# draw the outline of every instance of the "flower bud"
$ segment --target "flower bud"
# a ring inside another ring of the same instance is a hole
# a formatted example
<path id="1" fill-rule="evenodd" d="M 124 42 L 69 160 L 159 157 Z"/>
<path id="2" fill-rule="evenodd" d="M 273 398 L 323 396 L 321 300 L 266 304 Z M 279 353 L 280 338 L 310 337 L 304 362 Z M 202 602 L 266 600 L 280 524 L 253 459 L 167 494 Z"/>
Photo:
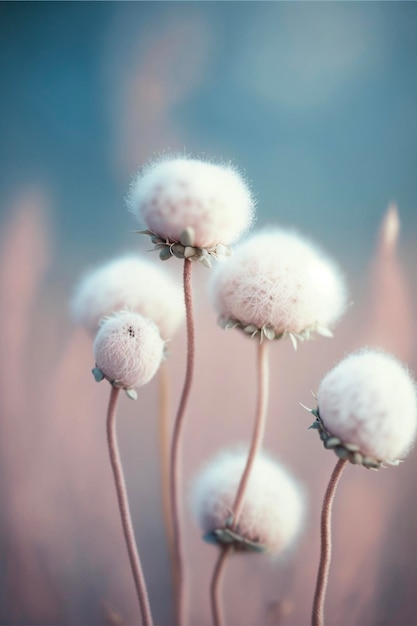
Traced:
<path id="1" fill-rule="evenodd" d="M 117 386 L 127 390 L 144 385 L 154 376 L 160 365 L 163 355 L 164 343 L 155 324 L 151 321 L 136 313 L 123 311 L 119 312 L 104 320 L 98 332 L 94 342 L 93 348 L 97 369 L 101 371 L 105 378 Z"/>

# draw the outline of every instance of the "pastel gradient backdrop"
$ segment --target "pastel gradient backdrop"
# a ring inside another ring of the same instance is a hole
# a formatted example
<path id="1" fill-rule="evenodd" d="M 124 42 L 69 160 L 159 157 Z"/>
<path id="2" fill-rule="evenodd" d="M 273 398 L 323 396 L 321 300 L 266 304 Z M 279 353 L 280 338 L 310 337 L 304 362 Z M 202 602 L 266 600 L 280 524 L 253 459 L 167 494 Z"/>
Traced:
<path id="1" fill-rule="evenodd" d="M 258 199 L 258 225 L 288 225 L 311 237 L 341 264 L 348 281 L 352 303 L 333 340 L 321 338 L 293 350 L 289 341 L 272 345 L 271 398 L 265 447 L 280 458 L 307 487 L 309 506 L 306 528 L 297 547 L 284 561 L 272 563 L 260 555 L 234 557 L 226 571 L 224 597 L 229 624 L 301 625 L 308 624 L 318 562 L 320 504 L 335 458 L 323 449 L 315 433 L 306 429 L 313 419 L 297 403 L 314 404 L 310 391 L 345 353 L 366 344 L 385 347 L 416 370 L 417 256 L 417 7 L 416 3 L 96 2 L 4 2 L 0 4 L 0 241 L 0 623 L 6 625 L 67 625 L 136 624 L 139 614 L 119 520 L 105 437 L 105 412 L 110 389 L 92 380 L 92 339 L 71 324 L 67 306 L 75 283 L 83 271 L 123 252 L 148 248 L 132 231 L 137 226 L 125 208 L 124 197 L 136 168 L 162 152 L 176 152 L 234 161 L 249 179 Z M 334 512 L 334 552 L 326 612 L 329 625 L 411 625 L 417 623 L 417 507 L 415 499 L 416 450 L 402 466 L 375 472 L 349 466 L 341 481 Z M 196 373 L 185 432 L 184 469 L 186 488 L 198 468 L 222 446 L 247 441 L 251 431 L 255 401 L 255 345 L 237 332 L 220 330 L 206 295 L 208 269 L 194 268 L 197 342 Z M 167 548 L 163 533 L 157 425 L 159 378 L 142 389 L 137 403 L 121 398 L 118 426 L 136 533 L 157 624 L 172 624 L 173 602 Z M 187 514 L 186 549 L 191 590 L 190 626 L 211 624 L 207 587 L 216 555 Z M 170 344 L 169 371 L 172 415 L 180 394 L 185 364 L 185 329 Z M 180 261 L 168 263 L 181 280 Z"/>

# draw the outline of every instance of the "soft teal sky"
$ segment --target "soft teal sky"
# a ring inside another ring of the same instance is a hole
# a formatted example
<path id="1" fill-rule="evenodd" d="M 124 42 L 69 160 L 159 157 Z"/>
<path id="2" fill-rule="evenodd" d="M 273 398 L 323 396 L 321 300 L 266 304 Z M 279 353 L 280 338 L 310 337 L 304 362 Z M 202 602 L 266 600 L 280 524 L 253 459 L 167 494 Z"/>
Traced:
<path id="1" fill-rule="evenodd" d="M 67 2 L 3 2 L 0 6 L 0 71 L 2 78 L 0 105 L 0 202 L 5 213 L 20 192 L 32 187 L 46 189 L 57 246 L 64 262 L 74 264 L 74 271 L 135 243 L 128 231 L 135 225 L 125 210 L 123 199 L 135 169 L 153 155 L 168 150 L 233 160 L 247 175 L 258 198 L 259 225 L 277 221 L 308 234 L 354 269 L 365 260 L 386 206 L 392 200 L 398 201 L 406 238 L 414 238 L 417 232 L 417 4 L 412 2 L 357 2 L 353 3 L 287 2 Z"/>

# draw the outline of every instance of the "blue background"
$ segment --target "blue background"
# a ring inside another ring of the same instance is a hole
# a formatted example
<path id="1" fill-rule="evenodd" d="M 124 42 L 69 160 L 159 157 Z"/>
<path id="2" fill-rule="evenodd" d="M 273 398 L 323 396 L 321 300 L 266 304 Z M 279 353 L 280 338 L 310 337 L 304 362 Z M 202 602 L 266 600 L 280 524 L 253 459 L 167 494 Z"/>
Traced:
<path id="1" fill-rule="evenodd" d="M 47 192 L 54 233 L 63 266 L 72 265 L 75 277 L 85 265 L 134 245 L 129 231 L 135 225 L 125 209 L 124 198 L 135 169 L 164 150 L 233 161 L 245 172 L 258 199 L 258 225 L 274 222 L 293 226 L 318 241 L 349 270 L 360 269 L 374 243 L 376 230 L 390 200 L 398 202 L 406 236 L 414 239 L 417 227 L 417 70 L 417 4 L 405 2 L 361 3 L 132 2 L 4 3 L 0 5 L 1 84 L 0 113 L 0 206 L 6 214 L 21 191 L 37 187 Z"/>

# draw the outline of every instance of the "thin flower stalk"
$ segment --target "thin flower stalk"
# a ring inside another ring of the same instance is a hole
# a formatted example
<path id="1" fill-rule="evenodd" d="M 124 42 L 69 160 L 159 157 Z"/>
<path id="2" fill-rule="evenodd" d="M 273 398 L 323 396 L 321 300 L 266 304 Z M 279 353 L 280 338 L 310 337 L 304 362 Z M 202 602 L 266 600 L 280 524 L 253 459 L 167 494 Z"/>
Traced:
<path id="1" fill-rule="evenodd" d="M 176 610 L 177 624 L 181 626 L 185 625 L 186 585 L 184 567 L 184 555 L 182 529 L 182 512 L 180 498 L 180 486 L 182 481 L 180 457 L 181 447 L 181 441 L 187 405 L 192 385 L 195 349 L 194 325 L 191 278 L 192 274 L 192 262 L 184 258 L 183 284 L 186 313 L 187 341 L 187 354 L 186 373 L 181 397 L 175 421 L 171 449 L 170 478 L 170 485 L 175 561 L 175 566 L 177 574 L 177 579 L 175 587 L 176 593 Z"/>
<path id="2" fill-rule="evenodd" d="M 323 626 L 324 622 L 324 605 L 329 576 L 329 571 L 331 559 L 332 544 L 331 531 L 332 509 L 334 499 L 337 486 L 344 468 L 348 461 L 347 459 L 339 459 L 333 471 L 324 497 L 321 520 L 321 548 L 320 561 L 313 604 L 312 619 L 312 626 Z"/>
<path id="3" fill-rule="evenodd" d="M 268 341 L 261 341 L 258 345 L 258 394 L 255 421 L 250 448 L 246 464 L 238 489 L 232 510 L 232 528 L 237 527 L 244 503 L 245 494 L 254 462 L 257 454 L 262 445 L 265 429 L 268 399 L 269 381 Z"/>
<path id="4" fill-rule="evenodd" d="M 169 377 L 166 362 L 162 362 L 159 373 L 158 381 L 159 385 L 159 411 L 158 430 L 161 480 L 162 507 L 164 524 L 167 540 L 171 571 L 172 580 L 174 585 L 176 585 L 177 574 L 176 572 L 172 517 L 170 503 L 170 481 L 169 477 L 170 437 L 169 408 L 170 403 L 169 398 Z"/>
<path id="5" fill-rule="evenodd" d="M 220 549 L 219 555 L 214 568 L 210 589 L 210 594 L 213 622 L 214 626 L 225 626 L 225 621 L 221 598 L 221 594 L 220 594 L 223 575 L 227 558 L 233 551 L 233 546 L 221 547 Z"/>
<path id="6" fill-rule="evenodd" d="M 231 527 L 234 531 L 238 526 L 239 520 L 244 504 L 245 495 L 255 460 L 258 452 L 261 448 L 264 436 L 266 420 L 268 399 L 269 381 L 268 341 L 261 341 L 258 345 L 258 392 L 255 421 L 249 452 L 246 463 L 238 488 L 231 512 Z M 223 573 L 227 558 L 232 551 L 227 549 L 222 551 L 214 570 L 211 589 L 211 599 L 214 624 L 220 626 L 224 623 L 220 597 L 221 577 Z"/>
<path id="7" fill-rule="evenodd" d="M 129 558 L 142 616 L 144 626 L 152 626 L 153 622 L 146 584 L 139 556 L 136 545 L 129 506 L 127 493 L 117 441 L 116 428 L 116 410 L 120 389 L 112 385 L 107 414 L 107 436 L 109 453 L 115 484 L 121 520 Z"/>

